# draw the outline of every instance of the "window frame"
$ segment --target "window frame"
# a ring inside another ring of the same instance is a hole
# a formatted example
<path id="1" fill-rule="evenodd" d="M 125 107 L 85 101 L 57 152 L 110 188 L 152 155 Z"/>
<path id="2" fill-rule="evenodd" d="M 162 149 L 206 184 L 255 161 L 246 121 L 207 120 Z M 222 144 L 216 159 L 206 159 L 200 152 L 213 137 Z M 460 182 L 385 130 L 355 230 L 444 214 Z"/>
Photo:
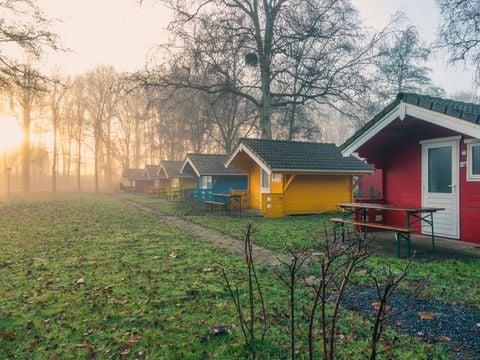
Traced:
<path id="1" fill-rule="evenodd" d="M 274 183 L 281 183 L 282 181 L 282 174 L 280 173 L 272 173 L 272 177 L 271 181 Z"/>
<path id="2" fill-rule="evenodd" d="M 172 188 L 179 188 L 180 186 L 180 179 L 177 177 L 171 179 L 172 181 Z"/>
<path id="3" fill-rule="evenodd" d="M 475 147 L 479 147 L 480 149 L 480 141 L 475 140 L 477 141 L 471 141 L 467 143 L 467 181 L 480 181 L 480 173 L 478 174 L 473 174 L 473 148 Z"/>
<path id="4" fill-rule="evenodd" d="M 212 189 L 213 185 L 213 181 L 212 176 L 201 176 L 201 189 L 204 190 L 208 190 Z"/>
<path id="5" fill-rule="evenodd" d="M 261 176 L 260 174 L 261 180 L 261 188 L 264 189 L 269 189 L 270 187 L 271 178 L 270 180 L 270 174 L 262 168 L 261 169 Z M 265 180 L 267 180 L 267 182 L 265 185 Z"/>

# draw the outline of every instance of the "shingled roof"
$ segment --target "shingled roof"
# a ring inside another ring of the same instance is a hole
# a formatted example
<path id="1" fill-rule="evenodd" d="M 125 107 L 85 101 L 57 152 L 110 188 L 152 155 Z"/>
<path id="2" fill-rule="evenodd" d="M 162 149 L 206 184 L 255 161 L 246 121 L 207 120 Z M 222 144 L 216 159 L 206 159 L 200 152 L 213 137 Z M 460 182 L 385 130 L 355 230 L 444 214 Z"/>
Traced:
<path id="1" fill-rule="evenodd" d="M 372 173 L 373 169 L 366 163 L 353 156 L 343 157 L 339 149 L 335 144 L 325 143 L 255 139 L 243 138 L 232 154 L 228 157 L 227 164 L 230 164 L 231 161 L 240 150 L 244 150 L 248 153 L 249 152 L 273 172 L 280 172 L 285 171 L 311 173 L 320 172 L 336 172 L 363 173 Z"/>
<path id="2" fill-rule="evenodd" d="M 145 169 L 144 172 L 147 178 L 151 180 L 156 179 L 160 178 L 159 177 L 158 173 L 160 169 L 160 165 L 145 165 Z"/>
<path id="3" fill-rule="evenodd" d="M 245 176 L 245 175 L 231 166 L 226 167 L 225 162 L 227 159 L 227 155 L 223 154 L 196 154 L 192 153 L 187 155 L 184 162 L 182 168 L 182 172 L 187 164 L 189 164 L 195 172 L 197 176 L 227 175 L 230 176 Z"/>
<path id="4" fill-rule="evenodd" d="M 406 104 L 414 105 L 431 111 L 465 121 L 467 123 L 480 126 L 480 104 L 469 103 L 425 95 L 423 95 L 412 93 L 399 93 L 394 101 L 389 104 L 372 119 L 368 122 L 339 148 L 344 149 L 365 133 L 367 132 L 379 122 L 402 102 Z"/>
<path id="5" fill-rule="evenodd" d="M 163 169 L 167 179 L 172 178 L 185 178 L 192 177 L 191 175 L 182 173 L 180 171 L 182 167 L 184 161 L 163 160 L 161 162 L 160 168 L 158 172 L 160 178 L 165 178 L 160 174 L 162 169 Z"/>
<path id="6" fill-rule="evenodd" d="M 147 179 L 144 176 L 144 169 L 128 168 L 127 168 L 123 170 L 123 172 L 122 176 L 130 181 L 145 180 Z"/>

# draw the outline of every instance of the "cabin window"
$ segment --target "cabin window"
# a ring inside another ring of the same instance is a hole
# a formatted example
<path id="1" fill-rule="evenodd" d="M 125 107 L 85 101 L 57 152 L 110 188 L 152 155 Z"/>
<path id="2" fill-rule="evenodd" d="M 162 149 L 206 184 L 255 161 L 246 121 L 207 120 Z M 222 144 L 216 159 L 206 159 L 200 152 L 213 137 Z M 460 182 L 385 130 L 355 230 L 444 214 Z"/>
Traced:
<path id="1" fill-rule="evenodd" d="M 175 188 L 179 188 L 179 178 L 172 178 L 171 183 L 172 187 Z"/>
<path id="2" fill-rule="evenodd" d="M 480 181 L 480 142 L 472 142 L 467 145 L 467 181 Z"/>
<path id="3" fill-rule="evenodd" d="M 272 173 L 272 182 L 278 183 L 282 181 L 282 174 L 278 173 L 274 173 L 273 175 Z"/>
<path id="4" fill-rule="evenodd" d="M 201 189 L 212 189 L 212 176 L 201 176 Z"/>
<path id="5" fill-rule="evenodd" d="M 261 184 L 262 188 L 269 188 L 270 186 L 270 177 L 268 173 L 264 170 L 262 168 L 261 173 Z"/>

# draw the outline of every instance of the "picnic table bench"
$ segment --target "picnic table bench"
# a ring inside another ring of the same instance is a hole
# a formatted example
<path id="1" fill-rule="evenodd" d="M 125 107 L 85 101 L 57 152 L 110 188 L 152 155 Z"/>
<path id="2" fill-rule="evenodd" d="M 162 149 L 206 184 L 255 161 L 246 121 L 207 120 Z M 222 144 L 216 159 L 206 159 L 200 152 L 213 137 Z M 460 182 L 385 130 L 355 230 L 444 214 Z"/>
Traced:
<path id="1" fill-rule="evenodd" d="M 233 194 L 213 193 L 213 200 L 209 201 L 204 201 L 207 206 L 207 211 L 210 209 L 213 213 L 215 208 L 220 208 L 222 211 L 222 216 L 224 209 L 229 216 L 233 210 L 232 203 L 235 201 L 238 206 L 239 213 L 241 214 L 242 210 L 242 194 Z M 224 201 L 218 201 L 218 199 L 222 199 Z"/>
<path id="2" fill-rule="evenodd" d="M 215 201 L 205 201 L 205 203 L 207 207 L 207 212 L 209 211 L 213 213 L 214 213 L 216 209 L 222 210 L 221 211 L 223 216 L 223 211 L 225 210 L 226 204 L 225 202 Z"/>
<path id="3" fill-rule="evenodd" d="M 341 203 L 336 205 L 342 209 L 343 214 L 342 221 L 347 220 L 344 215 L 353 215 L 355 219 L 347 221 L 353 221 L 352 225 L 362 227 L 364 232 L 369 228 L 394 231 L 396 235 L 397 245 L 397 257 L 400 257 L 400 240 L 404 238 L 407 242 L 409 257 L 411 254 L 411 233 L 420 230 L 411 226 L 418 223 L 425 229 L 429 229 L 432 242 L 432 251 L 436 250 L 435 249 L 434 221 L 433 216 L 434 212 L 445 210 L 444 208 L 429 207 L 407 206 L 390 204 L 366 203 Z M 367 212 L 369 209 L 386 211 L 399 212 L 405 214 L 405 226 L 395 226 L 372 222 L 367 222 Z M 345 221 L 342 226 L 347 223 Z"/>
<path id="4" fill-rule="evenodd" d="M 339 218 L 331 218 L 328 220 L 334 223 L 334 236 L 336 239 L 337 233 L 337 229 L 341 231 L 342 240 L 345 241 L 345 225 L 352 225 L 358 228 L 365 233 L 366 228 L 370 228 L 391 231 L 395 232 L 395 234 L 397 245 L 396 251 L 397 253 L 397 257 L 400 257 L 400 252 L 401 246 L 400 241 L 404 239 L 407 243 L 407 253 L 409 258 L 412 254 L 411 241 L 411 232 L 415 231 L 416 228 L 395 226 L 378 223 L 367 222 L 359 221 L 351 219 Z"/>

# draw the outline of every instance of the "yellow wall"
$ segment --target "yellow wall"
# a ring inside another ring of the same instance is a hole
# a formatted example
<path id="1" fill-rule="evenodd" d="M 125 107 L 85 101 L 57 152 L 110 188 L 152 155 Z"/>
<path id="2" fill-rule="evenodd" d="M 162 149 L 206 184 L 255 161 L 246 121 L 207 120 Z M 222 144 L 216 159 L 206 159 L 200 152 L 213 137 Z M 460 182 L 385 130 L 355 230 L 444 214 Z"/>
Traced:
<path id="1" fill-rule="evenodd" d="M 270 176 L 270 182 L 271 186 L 270 191 L 272 193 L 278 194 L 282 194 L 283 193 L 284 183 L 285 174 L 280 174 L 280 182 L 273 182 L 273 175 Z"/>
<path id="2" fill-rule="evenodd" d="M 249 171 L 249 182 L 250 200 L 250 204 L 251 208 L 257 209 L 261 209 L 261 185 L 260 180 L 261 168 L 255 163 L 251 163 Z"/>
<path id="3" fill-rule="evenodd" d="M 249 156 L 244 153 L 239 153 L 235 159 L 233 159 L 232 164 L 235 168 L 248 175 L 249 207 L 255 209 L 261 209 L 261 196 L 260 192 L 261 188 L 260 181 L 260 168 Z"/>
<path id="4" fill-rule="evenodd" d="M 196 189 L 196 180 L 193 178 L 180 178 L 180 188 L 183 189 Z"/>
<path id="5" fill-rule="evenodd" d="M 352 176 L 342 175 L 297 175 L 285 192 L 285 214 L 318 213 L 337 210 L 336 205 L 338 203 L 352 201 Z"/>

